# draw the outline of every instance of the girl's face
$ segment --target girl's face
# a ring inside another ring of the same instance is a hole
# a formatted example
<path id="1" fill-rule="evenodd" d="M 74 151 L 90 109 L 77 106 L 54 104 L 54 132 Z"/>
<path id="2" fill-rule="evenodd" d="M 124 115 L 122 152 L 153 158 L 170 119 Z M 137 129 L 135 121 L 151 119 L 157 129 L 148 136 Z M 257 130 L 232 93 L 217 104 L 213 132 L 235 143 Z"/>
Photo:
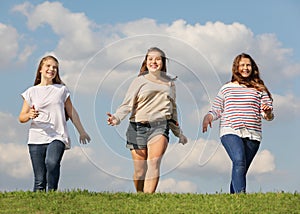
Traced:
<path id="1" fill-rule="evenodd" d="M 147 68 L 149 72 L 161 71 L 161 70 L 163 66 L 163 62 L 162 60 L 161 53 L 157 51 L 152 51 L 148 53 L 146 64 Z"/>
<path id="2" fill-rule="evenodd" d="M 242 77 L 246 78 L 250 76 L 252 72 L 252 68 L 250 59 L 248 58 L 241 58 L 239 62 L 238 71 L 241 75 Z"/>
<path id="3" fill-rule="evenodd" d="M 51 81 L 56 77 L 58 69 L 58 63 L 52 59 L 46 59 L 42 65 L 40 72 L 41 73 L 41 77 L 48 80 L 52 80 Z"/>

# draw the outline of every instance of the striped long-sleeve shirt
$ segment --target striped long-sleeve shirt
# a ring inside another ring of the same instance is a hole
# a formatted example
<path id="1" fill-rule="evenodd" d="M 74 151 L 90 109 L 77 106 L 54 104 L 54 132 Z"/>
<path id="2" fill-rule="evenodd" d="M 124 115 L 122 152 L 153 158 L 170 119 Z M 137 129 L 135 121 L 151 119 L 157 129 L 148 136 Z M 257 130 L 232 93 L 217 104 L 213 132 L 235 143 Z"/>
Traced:
<path id="1" fill-rule="evenodd" d="M 261 104 L 265 104 L 272 107 L 272 101 L 266 92 L 259 91 L 253 88 L 248 88 L 244 86 L 234 83 L 230 82 L 222 86 L 217 95 L 212 105 L 212 108 L 209 113 L 213 114 L 213 119 L 216 120 L 220 118 L 220 136 L 227 134 L 235 134 L 243 138 L 249 138 L 253 140 L 261 141 L 262 137 L 262 130 L 261 126 L 262 124 L 263 112 L 261 109 Z"/>

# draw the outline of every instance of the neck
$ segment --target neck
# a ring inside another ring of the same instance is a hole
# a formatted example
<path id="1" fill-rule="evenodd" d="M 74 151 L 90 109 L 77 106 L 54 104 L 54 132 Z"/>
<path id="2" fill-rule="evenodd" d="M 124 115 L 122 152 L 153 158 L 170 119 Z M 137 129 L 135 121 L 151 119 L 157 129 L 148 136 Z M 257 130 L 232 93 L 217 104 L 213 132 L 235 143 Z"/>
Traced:
<path id="1" fill-rule="evenodd" d="M 48 80 L 42 79 L 39 85 L 41 86 L 45 86 L 52 85 L 53 84 L 52 80 Z"/>
<path id="2" fill-rule="evenodd" d="M 153 78 L 159 79 L 161 76 L 161 71 L 159 70 L 155 71 L 151 71 L 151 73 L 149 70 L 149 76 L 151 76 Z"/>

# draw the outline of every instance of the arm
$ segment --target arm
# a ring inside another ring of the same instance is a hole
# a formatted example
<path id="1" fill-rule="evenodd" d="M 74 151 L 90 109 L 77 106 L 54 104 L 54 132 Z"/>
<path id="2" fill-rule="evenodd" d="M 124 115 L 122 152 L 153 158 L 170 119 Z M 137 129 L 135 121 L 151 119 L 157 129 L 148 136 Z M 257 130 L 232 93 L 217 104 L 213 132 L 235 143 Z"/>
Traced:
<path id="1" fill-rule="evenodd" d="M 121 120 L 122 120 L 131 112 L 133 107 L 135 103 L 136 98 L 142 84 L 141 80 L 138 78 L 137 78 L 133 80 L 133 81 L 130 85 L 127 91 L 124 99 L 121 105 L 117 109 L 115 114 L 107 113 L 108 118 L 107 121 L 108 125 L 112 125 L 112 126 L 120 124 Z"/>
<path id="2" fill-rule="evenodd" d="M 264 104 L 263 103 L 261 108 L 263 112 L 262 111 L 262 116 L 265 120 L 270 121 L 274 119 L 273 108 L 270 106 Z"/>
<path id="3" fill-rule="evenodd" d="M 19 115 L 19 120 L 21 123 L 25 123 L 29 121 L 30 119 L 34 119 L 34 118 L 38 117 L 39 114 L 38 111 L 35 110 L 34 106 L 30 107 L 26 101 L 25 102 L 25 98 L 23 104 L 21 111 Z"/>
<path id="4" fill-rule="evenodd" d="M 211 110 L 204 116 L 202 124 L 202 132 L 204 133 L 207 131 L 208 125 L 211 129 L 212 127 L 212 121 L 215 120 L 216 120 L 221 117 L 221 113 L 223 112 L 224 98 L 223 93 L 222 95 L 221 89 L 218 93 L 218 94 L 213 102 Z"/>
<path id="5" fill-rule="evenodd" d="M 261 103 L 261 109 L 262 113 L 261 114 L 264 119 L 268 121 L 270 121 L 274 119 L 273 108 L 272 103 L 272 99 L 268 96 L 266 92 L 263 92 Z"/>
<path id="6" fill-rule="evenodd" d="M 188 141 L 185 135 L 184 135 L 182 130 L 179 125 L 178 120 L 177 108 L 176 101 L 176 90 L 175 85 L 176 84 L 172 83 L 172 96 L 171 100 L 173 108 L 172 111 L 172 116 L 171 120 L 169 124 L 169 126 L 174 135 L 179 138 L 179 143 L 183 144 L 183 145 L 187 143 Z"/>
<path id="7" fill-rule="evenodd" d="M 70 118 L 72 122 L 76 128 L 80 136 L 79 138 L 79 142 L 85 144 L 91 140 L 89 136 L 84 129 L 82 125 L 78 114 L 74 107 L 73 106 L 70 97 L 68 97 L 65 103 L 65 107 L 67 114 Z"/>

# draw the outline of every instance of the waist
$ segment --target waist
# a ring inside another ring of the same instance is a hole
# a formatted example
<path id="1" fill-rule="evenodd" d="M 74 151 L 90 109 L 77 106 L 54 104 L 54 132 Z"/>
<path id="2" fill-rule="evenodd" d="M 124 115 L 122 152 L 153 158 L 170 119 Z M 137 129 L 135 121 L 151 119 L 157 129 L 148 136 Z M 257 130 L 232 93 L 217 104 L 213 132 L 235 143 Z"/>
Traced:
<path id="1" fill-rule="evenodd" d="M 150 121 L 142 121 L 138 122 L 130 121 L 130 123 L 135 125 L 147 127 L 152 127 L 166 124 L 173 123 L 177 126 L 178 126 L 178 122 L 173 119 L 169 119 L 167 120 Z"/>
<path id="2" fill-rule="evenodd" d="M 134 125 L 146 127 L 153 127 L 161 125 L 164 125 L 169 123 L 169 120 L 162 120 L 158 121 L 147 121 L 135 122 L 131 121 L 130 123 Z"/>

